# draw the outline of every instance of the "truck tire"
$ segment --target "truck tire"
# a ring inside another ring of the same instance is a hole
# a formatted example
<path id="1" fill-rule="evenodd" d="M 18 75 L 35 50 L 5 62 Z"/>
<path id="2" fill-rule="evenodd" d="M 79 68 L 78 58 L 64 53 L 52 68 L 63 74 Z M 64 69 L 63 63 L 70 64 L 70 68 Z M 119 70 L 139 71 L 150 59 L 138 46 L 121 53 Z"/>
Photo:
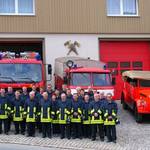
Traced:
<path id="1" fill-rule="evenodd" d="M 121 96 L 121 101 L 123 109 L 126 110 L 128 109 L 128 105 L 126 104 L 124 99 L 124 95 Z"/>
<path id="2" fill-rule="evenodd" d="M 142 123 L 143 116 L 141 115 L 143 114 L 138 113 L 138 112 L 136 105 L 134 110 L 135 118 L 135 119 L 137 123 Z"/>

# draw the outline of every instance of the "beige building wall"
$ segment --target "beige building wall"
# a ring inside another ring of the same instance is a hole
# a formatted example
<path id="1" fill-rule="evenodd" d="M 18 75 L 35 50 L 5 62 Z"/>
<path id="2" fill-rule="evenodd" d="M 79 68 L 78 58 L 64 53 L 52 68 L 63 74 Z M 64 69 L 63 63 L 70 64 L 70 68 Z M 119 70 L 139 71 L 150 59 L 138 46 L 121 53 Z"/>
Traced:
<path id="1" fill-rule="evenodd" d="M 0 15 L 0 33 L 72 33 L 70 34 L 77 33 L 104 33 L 102 34 L 109 33 L 146 33 L 150 33 L 150 18 L 149 16 L 150 0 L 139 0 L 139 16 L 133 17 L 111 17 L 107 16 L 106 0 L 35 0 L 35 15 L 31 16 L 10 16 Z"/>

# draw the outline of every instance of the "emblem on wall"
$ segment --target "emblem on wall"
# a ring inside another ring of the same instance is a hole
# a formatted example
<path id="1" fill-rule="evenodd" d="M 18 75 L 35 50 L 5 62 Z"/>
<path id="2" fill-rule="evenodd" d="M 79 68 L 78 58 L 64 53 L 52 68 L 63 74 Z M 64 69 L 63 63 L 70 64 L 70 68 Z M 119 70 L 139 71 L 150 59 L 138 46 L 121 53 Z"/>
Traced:
<path id="1" fill-rule="evenodd" d="M 76 54 L 76 55 L 80 55 L 79 54 L 77 50 L 77 48 L 81 47 L 80 46 L 80 43 L 76 42 L 78 41 L 74 41 L 74 43 L 70 42 L 72 41 L 70 40 L 66 42 L 65 41 L 64 46 L 68 48 L 69 50 L 67 54 L 68 55 L 72 52 Z"/>

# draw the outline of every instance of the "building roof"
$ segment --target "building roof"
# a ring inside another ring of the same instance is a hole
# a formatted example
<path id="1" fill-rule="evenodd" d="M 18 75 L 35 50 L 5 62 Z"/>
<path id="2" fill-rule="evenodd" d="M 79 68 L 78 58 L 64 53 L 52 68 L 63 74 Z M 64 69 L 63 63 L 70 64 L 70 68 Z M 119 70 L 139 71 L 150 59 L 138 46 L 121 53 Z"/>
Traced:
<path id="1" fill-rule="evenodd" d="M 139 79 L 150 80 L 150 71 L 127 71 L 123 72 L 122 76 L 125 77 L 126 76 L 131 78 L 132 79 Z"/>

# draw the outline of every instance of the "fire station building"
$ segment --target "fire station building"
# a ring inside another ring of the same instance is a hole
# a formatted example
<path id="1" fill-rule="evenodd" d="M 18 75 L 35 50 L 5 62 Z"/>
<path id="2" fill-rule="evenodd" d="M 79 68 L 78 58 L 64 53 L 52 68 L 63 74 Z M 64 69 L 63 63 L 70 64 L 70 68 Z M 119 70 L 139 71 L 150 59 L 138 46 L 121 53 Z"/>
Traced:
<path id="1" fill-rule="evenodd" d="M 71 42 L 77 41 L 82 46 L 77 49 L 80 57 L 89 57 L 93 59 L 100 60 L 106 63 L 108 68 L 113 70 L 114 81 L 115 79 L 117 84 L 122 81 L 120 77 L 123 71 L 128 70 L 150 70 L 150 25 L 149 12 L 150 0 L 0 0 L 0 51 L 37 51 L 41 54 L 45 65 L 50 64 L 54 65 L 55 58 L 68 55 L 68 50 L 64 45 L 65 42 L 71 40 Z M 71 55 L 75 55 L 73 52 Z"/>

